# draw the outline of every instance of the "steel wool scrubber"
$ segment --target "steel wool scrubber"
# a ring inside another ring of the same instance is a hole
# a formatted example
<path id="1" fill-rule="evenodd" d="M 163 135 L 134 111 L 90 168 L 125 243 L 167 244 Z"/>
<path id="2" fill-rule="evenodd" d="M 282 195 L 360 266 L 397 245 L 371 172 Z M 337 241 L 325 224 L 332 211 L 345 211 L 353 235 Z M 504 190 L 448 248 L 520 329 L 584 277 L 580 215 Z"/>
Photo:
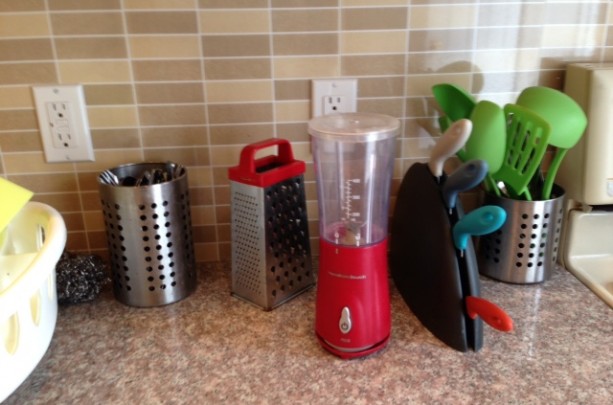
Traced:
<path id="1" fill-rule="evenodd" d="M 239 165 L 228 169 L 231 188 L 232 295 L 270 311 L 314 285 L 310 248 L 303 174 L 305 170 L 305 163 L 294 159 L 290 143 L 285 139 L 272 138 L 245 146 L 241 152 Z M 272 146 L 278 146 L 278 154 L 255 159 L 256 152 Z"/>

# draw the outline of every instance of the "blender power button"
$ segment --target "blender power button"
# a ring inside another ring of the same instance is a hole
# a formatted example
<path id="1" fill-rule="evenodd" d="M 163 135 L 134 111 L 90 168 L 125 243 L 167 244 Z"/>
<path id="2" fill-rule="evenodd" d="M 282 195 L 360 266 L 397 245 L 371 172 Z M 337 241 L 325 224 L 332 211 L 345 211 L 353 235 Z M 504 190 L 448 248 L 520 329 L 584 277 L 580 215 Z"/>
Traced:
<path id="1" fill-rule="evenodd" d="M 349 333 L 352 327 L 351 313 L 348 307 L 343 307 L 341 312 L 341 316 L 339 322 L 339 328 L 341 332 L 341 333 L 345 334 Z"/>

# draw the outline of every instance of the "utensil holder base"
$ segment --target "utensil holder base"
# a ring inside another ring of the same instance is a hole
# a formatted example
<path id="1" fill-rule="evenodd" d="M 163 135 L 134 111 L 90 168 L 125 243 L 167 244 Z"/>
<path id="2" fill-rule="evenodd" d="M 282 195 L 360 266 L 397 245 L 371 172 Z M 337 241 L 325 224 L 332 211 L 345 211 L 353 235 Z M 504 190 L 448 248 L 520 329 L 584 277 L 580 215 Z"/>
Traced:
<path id="1" fill-rule="evenodd" d="M 549 279 L 556 264 L 561 233 L 565 192 L 561 187 L 554 185 L 551 199 L 538 201 L 527 201 L 510 199 L 489 194 L 485 195 L 484 204 L 501 206 L 507 213 L 507 219 L 504 225 L 496 232 L 481 237 L 478 252 L 479 270 L 481 274 L 503 282 L 522 284 L 540 283 Z"/>

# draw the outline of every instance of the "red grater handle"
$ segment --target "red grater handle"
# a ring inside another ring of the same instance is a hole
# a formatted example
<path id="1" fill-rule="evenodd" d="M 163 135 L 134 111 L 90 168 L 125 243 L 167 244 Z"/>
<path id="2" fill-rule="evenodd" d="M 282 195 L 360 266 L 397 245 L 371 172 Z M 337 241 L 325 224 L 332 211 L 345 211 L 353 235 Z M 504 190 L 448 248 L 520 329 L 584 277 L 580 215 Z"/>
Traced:
<path id="1" fill-rule="evenodd" d="M 239 165 L 229 169 L 229 178 L 234 181 L 262 187 L 266 187 L 292 177 L 302 174 L 305 170 L 305 166 L 304 162 L 294 159 L 293 152 L 289 141 L 281 138 L 270 138 L 246 146 L 241 150 Z M 255 156 L 258 151 L 273 146 L 278 146 L 278 154 L 255 159 Z"/>
<path id="2" fill-rule="evenodd" d="M 245 146 L 241 152 L 239 165 L 243 171 L 247 171 L 254 174 L 259 166 L 256 164 L 258 161 L 266 158 L 256 160 L 255 155 L 257 151 L 273 146 L 278 146 L 278 155 L 276 161 L 281 164 L 288 164 L 294 161 L 293 152 L 290 144 L 288 140 L 277 138 L 271 138 Z"/>

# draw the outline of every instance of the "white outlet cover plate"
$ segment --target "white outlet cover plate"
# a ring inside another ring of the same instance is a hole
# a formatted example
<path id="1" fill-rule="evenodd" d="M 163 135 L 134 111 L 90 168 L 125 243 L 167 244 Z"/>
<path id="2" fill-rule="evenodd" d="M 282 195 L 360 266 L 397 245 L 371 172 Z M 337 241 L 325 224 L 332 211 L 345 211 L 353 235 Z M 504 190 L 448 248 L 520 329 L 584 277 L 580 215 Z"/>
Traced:
<path id="1" fill-rule="evenodd" d="M 48 163 L 57 162 L 94 161 L 94 156 L 83 89 L 82 85 L 53 85 L 49 86 L 32 86 L 35 104 L 46 159 Z M 54 115 L 54 106 L 59 106 L 66 112 L 60 117 Z M 67 135 L 69 137 L 67 142 L 62 141 Z M 58 139 L 59 135 L 65 137 Z"/>
<path id="2" fill-rule="evenodd" d="M 313 79 L 312 82 L 311 104 L 312 108 L 312 117 L 316 117 L 324 115 L 324 98 L 328 96 L 339 96 L 343 97 L 342 108 L 336 112 L 342 113 L 347 112 L 357 112 L 357 79 L 353 78 L 337 79 Z"/>

